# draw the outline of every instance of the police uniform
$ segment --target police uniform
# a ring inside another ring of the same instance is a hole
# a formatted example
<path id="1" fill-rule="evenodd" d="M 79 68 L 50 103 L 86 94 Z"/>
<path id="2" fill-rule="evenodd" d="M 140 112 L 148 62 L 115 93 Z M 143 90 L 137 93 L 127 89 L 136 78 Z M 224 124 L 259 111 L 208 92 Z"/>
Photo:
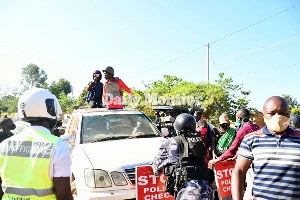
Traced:
<path id="1" fill-rule="evenodd" d="M 179 162 L 179 147 L 177 143 L 174 138 L 165 138 L 162 142 L 162 143 L 157 154 L 154 159 L 152 166 L 153 172 L 157 175 L 162 171 L 163 167 L 167 165 L 168 164 L 172 164 L 173 165 Z M 212 199 L 212 189 L 210 185 L 207 180 L 201 180 L 195 179 L 197 180 L 190 180 L 183 183 L 182 187 L 179 191 L 176 197 L 176 200 L 187 199 L 194 199 L 196 200 L 205 199 L 209 200 Z"/>

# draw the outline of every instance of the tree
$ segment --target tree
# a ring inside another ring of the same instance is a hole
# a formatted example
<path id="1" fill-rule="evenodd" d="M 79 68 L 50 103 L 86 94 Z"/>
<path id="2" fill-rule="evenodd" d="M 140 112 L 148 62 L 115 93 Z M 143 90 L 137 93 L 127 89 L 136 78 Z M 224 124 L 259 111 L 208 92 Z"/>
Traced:
<path id="1" fill-rule="evenodd" d="M 200 83 L 196 83 L 185 81 L 175 76 L 164 75 L 164 80 L 155 81 L 151 84 L 145 85 L 147 89 L 139 93 L 146 97 L 140 99 L 139 108 L 143 109 L 142 105 L 165 105 L 182 106 L 190 108 L 203 108 L 205 111 L 205 116 L 212 122 L 217 123 L 218 117 L 224 112 L 226 112 L 231 120 L 235 120 L 235 114 L 238 109 L 242 107 L 247 107 L 249 101 L 247 98 L 251 91 L 245 91 L 242 84 L 234 84 L 232 78 L 225 78 L 224 73 L 220 73 L 219 78 L 214 84 Z M 251 107 L 247 109 L 253 110 Z"/>
<path id="2" fill-rule="evenodd" d="M 282 94 L 282 97 L 286 100 L 289 105 L 290 109 L 295 108 L 296 108 L 300 107 L 300 103 L 298 103 L 298 101 L 291 96 L 289 95 Z"/>
<path id="3" fill-rule="evenodd" d="M 46 82 L 48 77 L 47 76 L 46 72 L 38 67 L 38 66 L 34 64 L 30 64 L 25 67 L 22 68 L 21 77 L 21 85 L 23 85 L 23 91 L 25 91 L 27 90 L 35 87 L 44 88 L 46 89 L 48 85 Z"/>
<path id="4" fill-rule="evenodd" d="M 75 106 L 76 100 L 73 98 L 69 97 L 63 92 L 62 91 L 59 95 L 58 99 L 63 112 L 64 113 L 71 113 L 73 110 L 74 104 Z"/>
<path id="5" fill-rule="evenodd" d="M 18 111 L 17 106 L 18 102 L 18 98 L 16 96 L 10 95 L 6 95 L 8 96 L 5 96 L 1 98 L 0 99 L 0 109 L 1 111 L 9 114 L 9 115 L 13 113 L 16 113 Z"/>
<path id="6" fill-rule="evenodd" d="M 57 97 L 59 97 L 60 94 L 63 93 L 66 95 L 70 94 L 72 91 L 72 87 L 69 81 L 65 79 L 61 78 L 60 78 L 58 82 L 53 81 L 49 87 L 49 91 Z"/>

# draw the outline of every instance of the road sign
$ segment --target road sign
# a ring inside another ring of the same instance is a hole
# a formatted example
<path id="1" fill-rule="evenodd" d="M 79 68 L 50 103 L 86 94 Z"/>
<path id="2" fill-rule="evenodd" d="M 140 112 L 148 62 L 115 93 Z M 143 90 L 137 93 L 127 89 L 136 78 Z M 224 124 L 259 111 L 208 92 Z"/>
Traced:
<path id="1" fill-rule="evenodd" d="M 168 193 L 165 192 L 165 184 L 166 176 L 162 173 L 158 176 L 154 175 L 152 168 L 153 167 L 146 165 L 148 166 L 137 166 L 136 169 L 136 194 L 137 200 L 159 200 L 157 199 L 164 200 L 173 200 L 173 196 L 172 196 Z"/>

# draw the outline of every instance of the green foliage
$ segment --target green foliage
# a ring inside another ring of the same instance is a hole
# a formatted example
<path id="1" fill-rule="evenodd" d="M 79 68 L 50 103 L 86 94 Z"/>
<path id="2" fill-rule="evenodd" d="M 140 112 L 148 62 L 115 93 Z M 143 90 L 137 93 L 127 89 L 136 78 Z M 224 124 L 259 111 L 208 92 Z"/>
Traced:
<path id="1" fill-rule="evenodd" d="M 83 107 L 88 106 L 88 102 L 87 104 L 86 99 L 88 92 L 85 87 L 80 94 L 76 102 L 76 106 L 81 107 Z"/>
<path id="2" fill-rule="evenodd" d="M 21 77 L 21 85 L 23 85 L 23 90 L 21 91 L 25 91 L 31 88 L 37 87 L 40 88 L 44 88 L 46 89 L 48 85 L 46 82 L 48 78 L 46 72 L 38 67 L 38 66 L 34 64 L 30 64 L 25 67 L 22 68 Z"/>
<path id="3" fill-rule="evenodd" d="M 185 81 L 175 76 L 164 75 L 164 80 L 155 81 L 151 84 L 145 85 L 147 89 L 144 91 L 139 91 L 139 96 L 146 96 L 146 99 L 141 98 L 137 108 L 144 111 L 148 115 L 149 111 L 145 111 L 143 109 L 151 107 L 153 105 L 163 105 L 182 106 L 190 108 L 204 108 L 205 111 L 204 116 L 214 123 L 217 123 L 218 117 L 224 112 L 226 112 L 231 120 L 235 120 L 235 114 L 238 109 L 242 107 L 247 107 L 249 102 L 247 98 L 250 93 L 250 91 L 243 90 L 243 85 L 234 84 L 232 78 L 225 78 L 224 73 L 220 73 L 218 79 L 215 84 L 200 83 L 196 83 Z M 255 109 L 251 108 L 247 108 L 254 111 Z M 155 113 L 150 112 L 151 116 Z M 159 99 L 164 99 L 164 101 Z"/>
<path id="4" fill-rule="evenodd" d="M 282 94 L 282 97 L 286 100 L 289 105 L 290 109 L 295 108 L 296 108 L 300 107 L 300 103 L 298 103 L 298 101 L 291 96 L 290 95 Z"/>
<path id="5" fill-rule="evenodd" d="M 300 114 L 300 108 L 292 108 L 291 110 L 291 114 Z"/>
<path id="6" fill-rule="evenodd" d="M 64 92 L 61 92 L 58 99 L 61 107 L 64 114 L 68 113 L 72 113 L 74 105 L 75 105 L 76 101 L 76 100 L 72 98 L 67 96 Z"/>
<path id="7" fill-rule="evenodd" d="M 69 81 L 65 79 L 61 78 L 60 78 L 58 82 L 53 81 L 49 87 L 49 91 L 57 97 L 62 93 L 64 93 L 66 95 L 70 94 L 72 90 L 72 87 Z"/>
<path id="8" fill-rule="evenodd" d="M 0 110 L 4 113 L 8 113 L 6 114 L 10 115 L 17 112 L 17 110 L 18 98 L 14 96 L 10 95 L 6 96 L 5 96 L 1 98 L 0 99 Z"/>

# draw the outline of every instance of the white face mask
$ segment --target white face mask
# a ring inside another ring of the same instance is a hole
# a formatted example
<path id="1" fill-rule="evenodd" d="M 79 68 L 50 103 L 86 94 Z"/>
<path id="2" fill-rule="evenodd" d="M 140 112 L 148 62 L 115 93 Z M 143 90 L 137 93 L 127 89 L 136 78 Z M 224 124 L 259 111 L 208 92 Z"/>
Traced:
<path id="1" fill-rule="evenodd" d="M 266 119 L 264 116 L 264 122 L 266 123 L 267 127 L 270 132 L 281 132 L 285 130 L 289 126 L 290 122 L 290 118 L 280 115 L 276 114 L 271 117 L 272 118 Z"/>

